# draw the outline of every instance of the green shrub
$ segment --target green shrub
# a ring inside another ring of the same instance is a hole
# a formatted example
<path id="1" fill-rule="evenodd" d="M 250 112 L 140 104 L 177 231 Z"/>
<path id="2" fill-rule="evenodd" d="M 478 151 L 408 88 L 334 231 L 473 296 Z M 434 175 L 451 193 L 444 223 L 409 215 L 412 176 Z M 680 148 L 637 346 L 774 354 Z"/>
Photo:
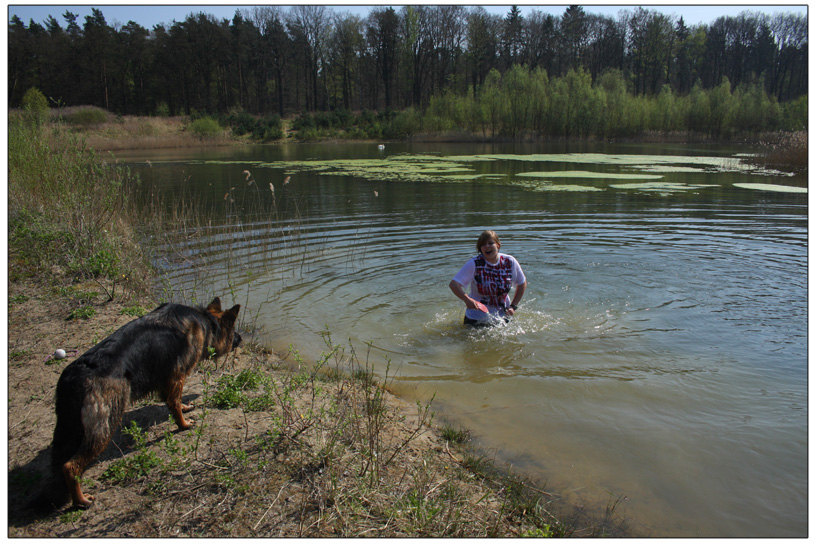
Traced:
<path id="1" fill-rule="evenodd" d="M 47 119 L 50 111 L 47 99 L 39 89 L 32 87 L 24 95 L 21 102 L 21 108 L 23 109 L 28 120 L 37 123 L 41 123 Z"/>
<path id="2" fill-rule="evenodd" d="M 408 138 L 417 132 L 419 127 L 419 115 L 415 113 L 412 109 L 400 112 L 394 112 L 385 124 L 382 130 L 382 136 L 387 139 L 394 140 L 398 140 Z"/>
<path id="3" fill-rule="evenodd" d="M 344 128 L 349 128 L 354 122 L 354 116 L 352 112 L 348 110 L 344 109 L 338 109 L 333 112 L 334 117 L 336 120 L 336 126 Z"/>
<path id="4" fill-rule="evenodd" d="M 90 106 L 78 108 L 77 110 L 62 115 L 63 120 L 70 124 L 85 127 L 95 126 L 103 123 L 107 121 L 108 115 L 106 111 L 97 107 Z"/>
<path id="5" fill-rule="evenodd" d="M 797 131 L 806 131 L 808 126 L 808 104 L 807 95 L 803 95 L 796 99 L 786 103 L 782 106 L 783 114 L 784 130 Z"/>
<path id="6" fill-rule="evenodd" d="M 84 265 L 86 275 L 90 277 L 97 278 L 101 277 L 112 278 L 119 274 L 119 259 L 113 252 L 107 249 L 101 249 L 86 259 Z"/>
<path id="7" fill-rule="evenodd" d="M 292 128 L 297 131 L 304 131 L 308 129 L 312 129 L 316 127 L 316 122 L 314 117 L 308 112 L 304 112 L 292 121 Z"/>
<path id="8" fill-rule="evenodd" d="M 191 122 L 188 128 L 193 134 L 201 138 L 209 138 L 218 136 L 223 133 L 223 129 L 219 123 L 214 119 L 210 117 L 202 117 Z"/>
<path id="9" fill-rule="evenodd" d="M 156 106 L 155 111 L 155 115 L 161 117 L 170 117 L 170 111 L 169 107 L 166 102 L 159 102 Z"/>
<path id="10" fill-rule="evenodd" d="M 21 104 L 22 109 L 40 114 L 46 114 L 49 112 L 49 108 L 47 99 L 39 89 L 32 87 L 26 91 L 22 99 Z"/>
<path id="11" fill-rule="evenodd" d="M 280 116 L 276 114 L 272 115 L 269 115 L 257 120 L 252 132 L 252 137 L 257 140 L 266 141 L 278 140 L 284 137 L 282 122 Z"/>
<path id="12" fill-rule="evenodd" d="M 229 114 L 224 120 L 224 124 L 232 129 L 233 134 L 237 136 L 241 136 L 245 134 L 254 132 L 257 122 L 255 117 L 249 113 L 244 111 L 236 111 Z"/>

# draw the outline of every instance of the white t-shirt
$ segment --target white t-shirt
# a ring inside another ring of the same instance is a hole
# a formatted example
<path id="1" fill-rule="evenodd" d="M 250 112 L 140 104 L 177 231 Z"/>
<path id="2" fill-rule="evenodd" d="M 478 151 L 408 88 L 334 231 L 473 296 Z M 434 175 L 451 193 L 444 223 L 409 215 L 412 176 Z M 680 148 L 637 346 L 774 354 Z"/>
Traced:
<path id="1" fill-rule="evenodd" d="M 497 264 L 491 264 L 480 254 L 468 260 L 453 279 L 465 288 L 470 284 L 470 297 L 486 305 L 492 314 L 503 315 L 510 303 L 508 295 L 512 287 L 526 283 L 526 278 L 516 258 L 499 252 Z M 486 318 L 483 312 L 467 309 L 465 316 L 471 319 L 478 320 Z"/>

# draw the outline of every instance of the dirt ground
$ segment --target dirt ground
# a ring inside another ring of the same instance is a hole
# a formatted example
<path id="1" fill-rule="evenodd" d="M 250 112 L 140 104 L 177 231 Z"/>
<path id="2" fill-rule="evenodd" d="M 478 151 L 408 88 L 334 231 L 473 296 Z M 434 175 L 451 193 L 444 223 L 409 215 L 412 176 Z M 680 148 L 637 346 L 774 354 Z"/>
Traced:
<path id="1" fill-rule="evenodd" d="M 134 317 L 122 314 L 123 304 L 114 302 L 95 304 L 96 314 L 86 319 L 66 319 L 72 310 L 69 298 L 43 295 L 36 287 L 10 283 L 8 319 L 8 447 L 9 537 L 158 537 L 181 536 L 213 537 L 382 536 L 514 536 L 538 529 L 510 507 L 502 491 L 464 468 L 463 453 L 455 451 L 422 417 L 422 409 L 385 392 L 385 415 L 375 437 L 370 422 L 360 421 L 357 409 L 372 401 L 346 380 L 303 383 L 291 405 L 301 407 L 281 413 L 280 406 L 264 410 L 216 409 L 200 406 L 222 375 L 233 375 L 246 368 L 263 369 L 277 384 L 293 384 L 293 369 L 277 355 L 245 346 L 214 365 L 204 362 L 188 380 L 183 400 L 196 402 L 194 430 L 178 432 L 166 407 L 153 397 L 126 409 L 123 428 L 135 421 L 145 433 L 142 443 L 127 433 L 117 432 L 110 446 L 83 474 L 83 490 L 97 499 L 89 510 L 77 510 L 67 505 L 46 515 L 35 515 L 24 506 L 41 488 L 48 473 L 51 440 L 55 422 L 53 403 L 55 386 L 62 370 L 79 355 Z M 62 361 L 48 357 L 59 347 L 70 354 Z M 370 447 L 381 453 L 375 468 L 371 464 Z M 273 443 L 269 438 L 272 427 L 285 430 Z M 143 472 L 133 472 L 145 458 L 151 463 Z M 117 469 L 132 471 L 112 477 Z"/>

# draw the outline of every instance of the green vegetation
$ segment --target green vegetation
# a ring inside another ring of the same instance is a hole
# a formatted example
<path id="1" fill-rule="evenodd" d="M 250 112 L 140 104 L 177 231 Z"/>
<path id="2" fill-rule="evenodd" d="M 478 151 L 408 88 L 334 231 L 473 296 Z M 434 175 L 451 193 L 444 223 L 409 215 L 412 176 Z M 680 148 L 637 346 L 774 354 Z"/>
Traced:
<path id="1" fill-rule="evenodd" d="M 248 411 L 262 411 L 275 404 L 270 391 L 271 383 L 268 378 L 256 370 L 246 369 L 235 375 L 224 375 L 217 380 L 215 390 L 212 394 L 212 402 L 215 408 L 226 409 L 241 407 Z M 264 387 L 266 394 L 249 397 L 251 393 L 255 391 L 260 387 Z"/>
<path id="2" fill-rule="evenodd" d="M 35 124 L 39 124 L 46 120 L 50 112 L 48 102 L 46 98 L 39 89 L 32 87 L 23 95 L 20 106 L 25 113 L 27 120 Z"/>
<path id="3" fill-rule="evenodd" d="M 143 307 L 139 305 L 132 305 L 134 306 L 129 306 L 122 309 L 121 314 L 133 317 L 140 317 L 148 313 L 148 310 Z"/>
<path id="4" fill-rule="evenodd" d="M 224 130 L 221 126 L 218 121 L 210 117 L 202 117 L 192 121 L 189 125 L 188 130 L 194 135 L 202 139 L 214 138 L 221 135 Z"/>
<path id="5" fill-rule="evenodd" d="M 440 437 L 451 444 L 466 444 L 470 439 L 470 432 L 459 424 L 447 422 L 440 426 Z"/>
<path id="6" fill-rule="evenodd" d="M 112 299 L 120 287 L 124 295 L 145 292 L 150 270 L 136 230 L 135 207 L 129 194 L 137 182 L 128 169 L 105 163 L 92 149 L 88 149 L 75 137 L 63 131 L 50 130 L 48 126 L 26 124 L 21 116 L 12 115 L 9 120 L 9 259 L 13 264 L 11 277 L 34 277 L 62 281 L 64 277 L 73 282 L 92 281 Z"/>
<path id="7" fill-rule="evenodd" d="M 283 127 L 283 123 L 279 115 L 270 115 L 259 117 L 243 111 L 235 111 L 221 119 L 221 123 L 231 128 L 232 132 L 235 136 L 242 136 L 248 133 L 252 140 L 263 142 L 275 141 L 284 138 Z"/>
<path id="8" fill-rule="evenodd" d="M 807 14 L 750 12 L 690 26 L 680 17 L 641 7 L 622 9 L 615 17 L 593 14 L 592 7 L 570 6 L 559 16 L 511 6 L 504 17 L 477 6 L 445 5 L 373 7 L 365 18 L 321 5 L 263 6 L 237 10 L 233 18 L 220 20 L 202 10 L 149 30 L 134 22 L 111 25 L 97 7 L 82 22 L 72 12 L 55 13 L 40 22 L 10 18 L 8 42 L 9 104 L 20 107 L 26 90 L 36 86 L 52 104 L 67 107 L 90 105 L 124 116 L 210 116 L 239 135 L 250 134 L 255 141 L 270 141 L 283 137 L 277 119 L 290 120 L 301 140 L 342 137 L 399 140 L 423 134 L 520 140 L 531 138 L 629 138 L 652 134 L 687 133 L 715 139 L 752 136 L 773 130 L 805 130 L 807 126 L 808 60 Z M 205 138 L 218 130 L 212 122 L 195 128 Z"/>
<path id="9" fill-rule="evenodd" d="M 129 194 L 138 181 L 128 169 L 106 163 L 91 149 L 86 148 L 76 137 L 64 131 L 52 130 L 49 126 L 26 123 L 21 115 L 12 115 L 9 120 L 9 253 L 11 278 L 36 278 L 40 281 L 60 283 L 67 279 L 73 283 L 91 281 L 105 292 L 109 300 L 118 294 L 127 296 L 145 292 L 151 271 L 136 228 L 135 205 Z"/>
<path id="10" fill-rule="evenodd" d="M 149 475 L 152 469 L 162 464 L 160 457 L 156 452 L 147 447 L 148 440 L 144 432 L 135 421 L 131 421 L 129 426 L 122 429 L 122 433 L 130 437 L 133 441 L 136 452 L 132 455 L 121 459 L 111 464 L 102 475 L 102 479 L 115 483 L 126 483 Z"/>
<path id="11" fill-rule="evenodd" d="M 101 108 L 89 106 L 73 108 L 65 111 L 61 115 L 61 120 L 71 125 L 87 128 L 98 126 L 107 121 L 109 116 L 107 112 Z"/>
<path id="12" fill-rule="evenodd" d="M 732 91 L 727 78 L 717 87 L 708 91 L 697 86 L 688 95 L 676 96 L 668 85 L 656 96 L 640 96 L 627 92 L 624 78 L 620 71 L 606 72 L 593 84 L 589 74 L 581 69 L 571 70 L 563 77 L 550 79 L 542 69 L 530 71 L 516 67 L 502 76 L 496 69 L 489 73 L 480 95 L 450 93 L 441 98 L 434 97 L 422 123 L 431 133 L 465 129 L 469 134 L 480 134 L 489 139 L 500 137 L 518 139 L 561 137 L 570 138 L 635 138 L 651 133 L 665 134 L 680 133 L 697 134 L 711 138 L 726 139 L 739 135 L 755 135 L 762 131 L 785 130 L 798 130 L 807 125 L 806 111 L 798 107 L 782 107 L 762 89 L 761 84 L 745 84 Z"/>
<path id="13" fill-rule="evenodd" d="M 71 310 L 68 316 L 68 319 L 89 319 L 96 314 L 96 310 L 91 306 L 82 306 Z"/>

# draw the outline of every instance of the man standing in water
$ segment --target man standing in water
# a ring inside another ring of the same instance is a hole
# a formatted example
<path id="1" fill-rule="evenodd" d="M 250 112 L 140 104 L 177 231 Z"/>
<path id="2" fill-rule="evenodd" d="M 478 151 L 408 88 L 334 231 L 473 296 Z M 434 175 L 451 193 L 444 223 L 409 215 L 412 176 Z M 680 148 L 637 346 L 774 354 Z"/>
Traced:
<path id="1" fill-rule="evenodd" d="M 468 260 L 449 284 L 451 291 L 464 302 L 467 308 L 464 319 L 465 325 L 486 326 L 510 321 L 508 317 L 513 316 L 526 290 L 526 278 L 517 260 L 511 256 L 499 252 L 501 245 L 497 234 L 489 229 L 481 234 L 476 244 L 478 255 Z M 508 295 L 514 284 L 516 289 L 511 303 Z M 466 294 L 465 288 L 471 284 L 470 295 Z"/>

